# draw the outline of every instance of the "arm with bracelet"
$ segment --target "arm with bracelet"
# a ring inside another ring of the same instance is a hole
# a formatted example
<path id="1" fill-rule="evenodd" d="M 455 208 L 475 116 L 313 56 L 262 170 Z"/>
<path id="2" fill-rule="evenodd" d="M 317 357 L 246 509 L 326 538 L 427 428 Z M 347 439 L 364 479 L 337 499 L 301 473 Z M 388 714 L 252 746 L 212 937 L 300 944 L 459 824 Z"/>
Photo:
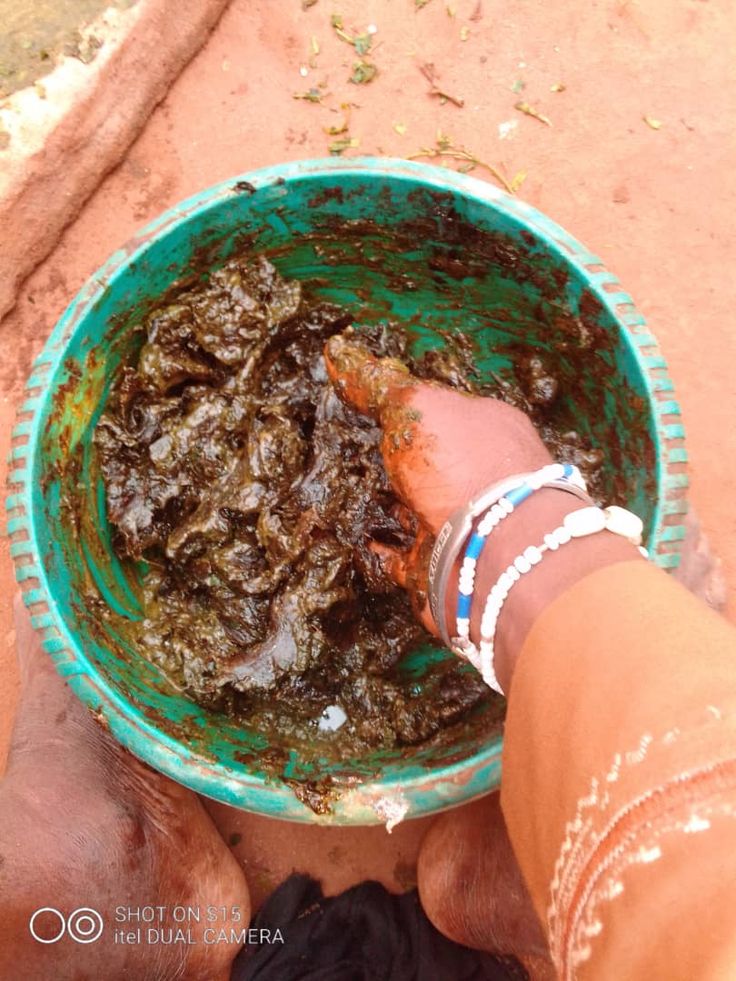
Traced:
<path id="1" fill-rule="evenodd" d="M 594 506 L 579 470 L 573 464 L 549 464 L 534 473 L 514 475 L 485 490 L 466 506 L 451 516 L 439 532 L 430 560 L 428 578 L 430 610 L 440 636 L 451 650 L 472 663 L 481 673 L 487 684 L 498 693 L 504 694 L 495 673 L 493 641 L 502 607 L 512 587 L 541 561 L 546 551 L 553 551 L 575 539 L 606 530 L 619 535 L 637 546 L 646 558 L 646 551 L 641 547 L 642 521 L 624 508 L 613 506 L 602 509 Z M 480 642 L 477 646 L 469 637 L 476 567 L 490 533 L 532 495 L 543 488 L 564 490 L 571 493 L 588 506 L 570 512 L 557 527 L 547 532 L 539 545 L 531 544 L 518 554 L 500 575 L 486 597 L 480 624 Z M 457 587 L 457 601 L 454 632 L 448 629 L 446 607 L 449 578 L 458 557 L 464 551 Z"/>
<path id="2" fill-rule="evenodd" d="M 641 522 L 622 508 L 593 506 L 575 469 L 553 462 L 529 420 L 521 412 L 496 400 L 471 396 L 414 379 L 398 362 L 379 361 L 338 337 L 327 345 L 328 368 L 341 395 L 382 422 L 386 468 L 395 491 L 421 522 L 415 546 L 408 555 L 377 544 L 375 548 L 392 579 L 409 591 L 417 616 L 508 698 L 501 803 L 511 841 L 548 942 L 557 975 L 566 979 L 736 978 L 736 643 L 733 629 L 645 559 L 640 550 Z M 432 862 L 420 860 L 420 891 L 429 915 L 456 939 L 477 945 L 486 911 L 480 886 L 461 895 L 441 895 L 438 883 L 452 882 L 452 875 L 433 875 Z M 461 837 L 482 841 L 461 812 L 441 818 L 442 836 L 432 839 L 433 862 L 444 861 L 444 852 L 462 853 Z M 393 450 L 392 435 L 409 427 L 412 437 Z M 465 875 L 470 864 L 485 865 L 483 855 L 465 852 Z"/>

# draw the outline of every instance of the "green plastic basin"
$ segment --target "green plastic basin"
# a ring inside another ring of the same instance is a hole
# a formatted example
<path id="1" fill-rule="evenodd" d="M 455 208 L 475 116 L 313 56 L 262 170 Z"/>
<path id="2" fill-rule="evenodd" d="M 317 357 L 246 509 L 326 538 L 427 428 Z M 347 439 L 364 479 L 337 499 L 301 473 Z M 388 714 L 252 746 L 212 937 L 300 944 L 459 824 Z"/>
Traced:
<path id="1" fill-rule="evenodd" d="M 669 570 L 677 565 L 686 482 L 679 411 L 656 343 L 630 299 L 596 257 L 538 211 L 483 182 L 450 171 L 400 160 L 366 159 L 303 161 L 256 171 L 211 188 L 166 212 L 105 263 L 70 304 L 35 364 L 14 436 L 8 522 L 17 577 L 45 646 L 68 683 L 121 743 L 155 768 L 196 791 L 234 806 L 286 819 L 339 824 L 389 823 L 453 806 L 488 792 L 499 784 L 502 740 L 498 709 L 457 728 L 444 744 L 385 750 L 338 764 L 305 761 L 294 751 L 276 778 L 258 764 L 269 752 L 269 737 L 191 703 L 116 633 L 110 620 L 97 615 L 104 603 L 119 617 L 139 616 L 138 582 L 112 553 L 102 485 L 94 469 L 91 436 L 118 366 L 141 335 L 131 329 L 174 282 L 220 265 L 236 251 L 266 252 L 284 274 L 309 281 L 325 296 L 354 308 L 356 321 L 392 319 L 412 322 L 419 347 L 443 344 L 437 329 L 472 333 L 481 374 L 490 379 L 511 372 L 515 353 L 538 350 L 554 361 L 566 385 L 562 408 L 583 436 L 605 454 L 606 492 L 643 516 L 653 560 Z M 328 774 L 344 789 L 330 814 L 317 816 L 294 795 L 292 783 L 317 779 Z M 70 519 L 70 494 L 85 517 L 81 522 Z M 422 651 L 411 662 L 421 678 Z"/>

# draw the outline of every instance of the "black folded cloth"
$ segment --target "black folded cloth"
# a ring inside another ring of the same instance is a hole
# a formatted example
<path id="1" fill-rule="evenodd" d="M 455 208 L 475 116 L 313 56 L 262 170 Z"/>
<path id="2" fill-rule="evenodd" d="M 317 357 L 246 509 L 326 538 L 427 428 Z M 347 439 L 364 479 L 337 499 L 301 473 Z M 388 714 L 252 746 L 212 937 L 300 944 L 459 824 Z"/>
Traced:
<path id="1" fill-rule="evenodd" d="M 528 981 L 528 974 L 514 957 L 501 957 L 466 948 L 444 937 L 431 923 L 421 907 L 416 890 L 396 897 L 377 882 L 364 882 L 333 898 L 324 898 L 320 884 L 308 876 L 294 874 L 275 890 L 252 921 L 249 936 L 257 929 L 264 942 L 244 948 L 234 963 L 230 981 Z"/>

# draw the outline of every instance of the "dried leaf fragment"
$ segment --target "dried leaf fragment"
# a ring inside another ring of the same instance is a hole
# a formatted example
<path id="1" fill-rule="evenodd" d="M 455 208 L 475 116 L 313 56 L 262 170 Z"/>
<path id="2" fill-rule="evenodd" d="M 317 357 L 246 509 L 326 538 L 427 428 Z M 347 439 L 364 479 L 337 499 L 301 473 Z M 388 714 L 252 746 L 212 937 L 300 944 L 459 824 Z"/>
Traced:
<path id="1" fill-rule="evenodd" d="M 464 100 L 451 94 L 439 87 L 433 63 L 427 63 L 420 66 L 420 70 L 431 86 L 429 95 L 439 97 L 443 104 L 448 101 L 461 108 L 464 107 Z"/>
<path id="2" fill-rule="evenodd" d="M 308 66 L 312 69 L 316 69 L 318 66 L 316 59 L 320 52 L 320 44 L 315 36 L 311 36 L 310 43 L 310 54 L 308 62 Z"/>
<path id="3" fill-rule="evenodd" d="M 378 70 L 376 65 L 362 59 L 361 61 L 354 63 L 352 74 L 349 81 L 355 84 L 368 84 L 377 76 Z"/>
<path id="4" fill-rule="evenodd" d="M 469 27 L 465 26 L 460 29 L 460 40 L 464 42 L 468 40 L 470 35 Z"/>
<path id="5" fill-rule="evenodd" d="M 92 63 L 97 56 L 97 52 L 102 46 L 104 42 L 99 38 L 93 34 L 84 37 L 77 32 L 77 40 L 64 45 L 63 51 L 67 56 L 76 58 L 86 65 Z M 41 57 L 43 61 L 43 51 Z"/>
<path id="6" fill-rule="evenodd" d="M 294 93 L 293 96 L 294 99 L 307 101 L 313 103 L 321 103 L 324 94 L 317 88 L 313 87 L 302 93 Z"/>
<path id="7" fill-rule="evenodd" d="M 406 124 L 399 122 L 393 122 L 393 129 L 400 135 L 404 135 L 407 130 Z"/>
<path id="8" fill-rule="evenodd" d="M 306 10 L 315 5 L 319 0 L 302 0 L 301 7 L 302 5 L 302 10 Z"/>
<path id="9" fill-rule="evenodd" d="M 546 125 L 551 127 L 552 123 L 550 119 L 531 106 L 528 102 L 520 101 L 515 104 L 515 109 L 531 117 L 536 119 Z"/>
<path id="10" fill-rule="evenodd" d="M 342 103 L 340 107 L 344 114 L 342 122 L 325 129 L 325 131 L 330 135 L 338 135 L 347 132 L 349 128 L 350 116 L 350 111 L 352 107 L 352 103 Z"/>
<path id="11" fill-rule="evenodd" d="M 566 91 L 566 84 L 559 82 L 550 86 L 550 92 L 559 93 Z"/>
<path id="12" fill-rule="evenodd" d="M 352 36 L 344 30 L 343 18 L 339 15 L 333 15 L 331 22 L 332 26 L 337 37 L 346 43 L 354 47 L 357 54 L 361 56 L 368 54 L 372 47 L 374 30 L 369 29 L 365 32 L 358 35 Z"/>
<path id="13" fill-rule="evenodd" d="M 332 142 L 331 142 L 328 149 L 331 155 L 342 155 L 345 151 L 345 150 L 358 147 L 360 142 L 358 138 L 352 137 L 346 137 Z"/>
<path id="14" fill-rule="evenodd" d="M 361 56 L 366 54 L 370 51 L 372 44 L 372 35 L 366 32 L 366 33 L 355 36 L 353 40 L 353 44 L 357 54 Z"/>
<path id="15" fill-rule="evenodd" d="M 438 149 L 443 152 L 449 150 L 453 145 L 453 141 L 451 137 L 440 130 L 438 130 L 436 136 L 436 144 Z"/>
<path id="16" fill-rule="evenodd" d="M 447 166 L 445 160 L 452 160 L 459 161 L 457 169 L 464 174 L 477 167 L 485 168 L 509 193 L 514 193 L 510 183 L 496 167 L 480 159 L 464 147 L 456 147 L 449 136 L 438 130 L 435 147 L 423 147 L 414 154 L 410 155 L 408 159 L 416 159 L 423 158 L 441 161 L 441 165 Z"/>
<path id="17" fill-rule="evenodd" d="M 419 10 L 426 6 L 430 1 L 431 0 L 415 0 L 415 7 L 418 11 Z"/>
<path id="18" fill-rule="evenodd" d="M 440 89 L 437 89 L 430 91 L 429 95 L 439 97 L 441 103 L 444 104 L 450 102 L 460 108 L 463 108 L 465 104 L 463 99 L 452 95 Z"/>
<path id="19" fill-rule="evenodd" d="M 527 171 L 520 171 L 515 174 L 510 183 L 510 186 L 512 193 L 516 193 L 520 188 L 523 184 L 526 179 L 527 175 Z"/>
<path id="20" fill-rule="evenodd" d="M 354 38 L 346 32 L 344 31 L 342 27 L 334 27 L 335 35 L 346 43 L 352 46 L 354 42 Z"/>
<path id="21" fill-rule="evenodd" d="M 651 129 L 655 130 L 659 130 L 663 125 L 661 120 L 651 117 L 647 115 L 643 115 L 643 120 Z"/>

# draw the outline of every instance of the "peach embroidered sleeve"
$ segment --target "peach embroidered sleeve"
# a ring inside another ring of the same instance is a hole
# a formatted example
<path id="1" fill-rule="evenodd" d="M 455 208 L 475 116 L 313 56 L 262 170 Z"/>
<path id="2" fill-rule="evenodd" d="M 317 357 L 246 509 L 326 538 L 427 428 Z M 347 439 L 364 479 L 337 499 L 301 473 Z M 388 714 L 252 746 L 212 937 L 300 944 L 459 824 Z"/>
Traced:
<path id="1" fill-rule="evenodd" d="M 561 978 L 687 981 L 736 976 L 736 631 L 664 574 L 643 562 L 625 562 L 597 571 L 564 593 L 540 616 L 524 646 L 513 679 L 507 723 L 502 801 L 510 836 L 549 939 L 553 957 Z"/>

